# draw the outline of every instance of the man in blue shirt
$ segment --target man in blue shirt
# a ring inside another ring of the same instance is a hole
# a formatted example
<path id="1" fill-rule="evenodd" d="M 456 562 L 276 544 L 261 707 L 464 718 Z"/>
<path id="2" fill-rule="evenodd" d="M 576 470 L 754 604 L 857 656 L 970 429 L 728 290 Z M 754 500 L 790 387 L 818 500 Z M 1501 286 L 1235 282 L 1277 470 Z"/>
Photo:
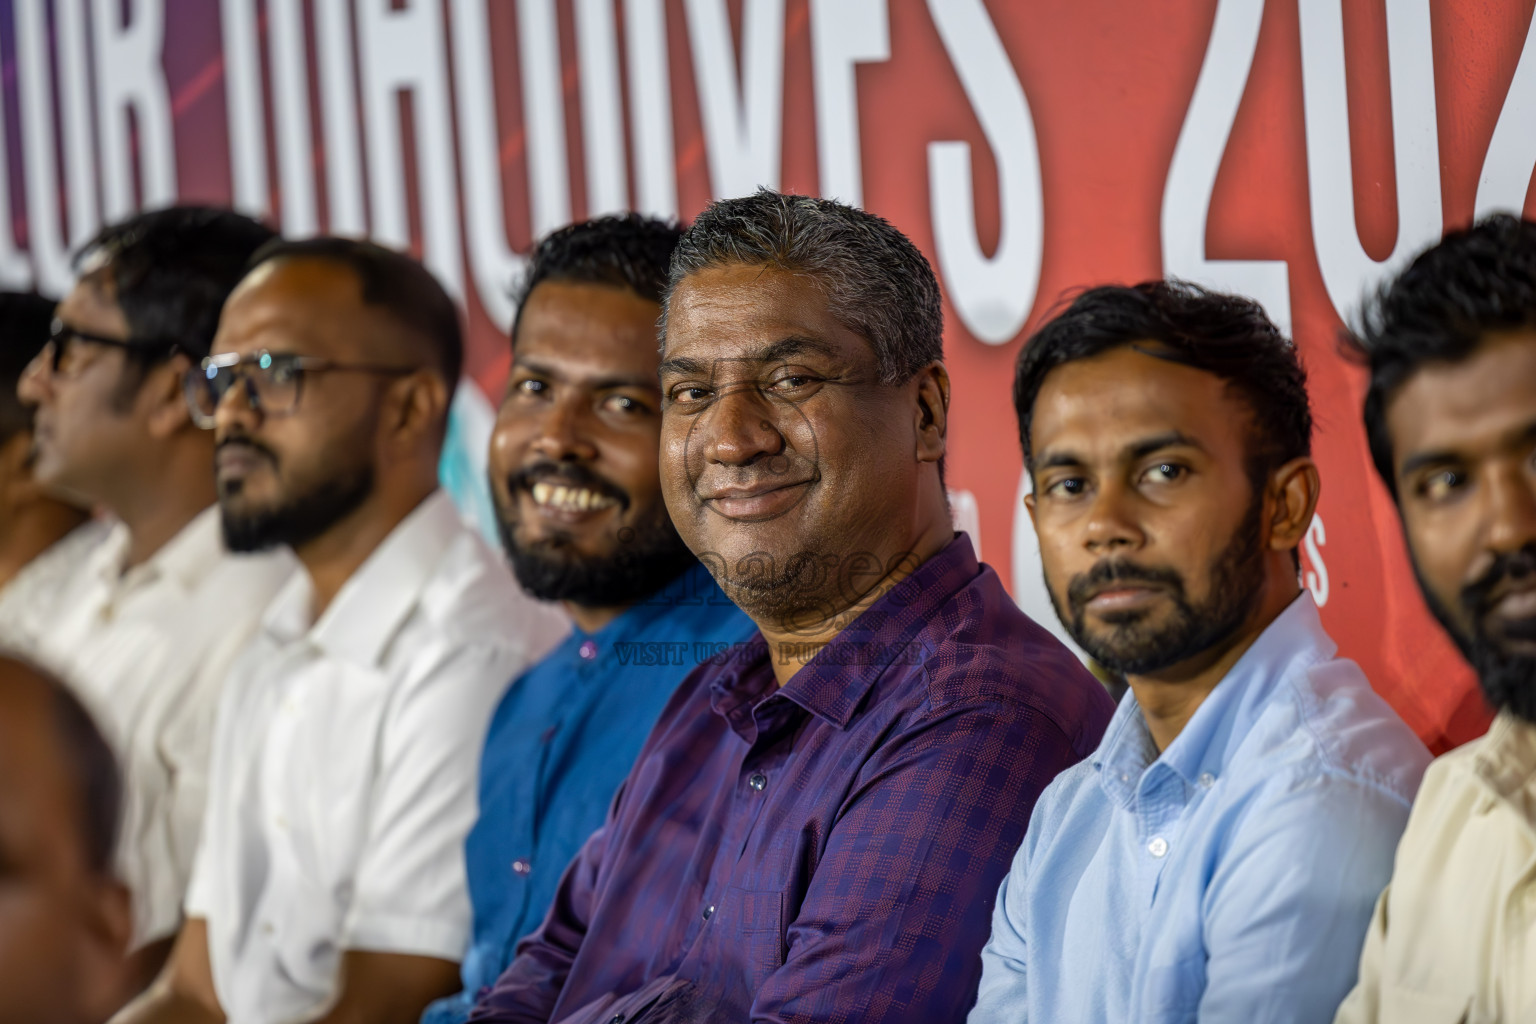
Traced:
<path id="1" fill-rule="evenodd" d="M 542 922 L 562 874 L 585 840 L 602 824 L 610 802 L 669 696 L 693 666 L 752 636 L 755 628 L 681 542 L 663 503 L 658 469 L 660 414 L 656 328 L 671 254 L 681 231 L 674 225 L 631 215 L 592 220 L 556 231 L 537 246 L 521 286 L 510 376 L 491 443 L 490 476 L 502 537 L 520 582 L 537 597 L 562 602 L 576 626 L 571 637 L 514 683 L 492 719 L 482 761 L 479 820 L 465 843 L 475 932 L 462 966 L 463 992 L 429 1006 L 423 1024 L 458 1024 L 513 958 L 514 945 Z"/>
<path id="2" fill-rule="evenodd" d="M 1357 953 L 1429 755 L 1421 743 L 1373 691 L 1356 664 L 1338 658 L 1311 597 L 1299 588 L 1295 552 L 1312 519 L 1319 493 L 1305 376 L 1293 348 L 1255 303 L 1182 283 L 1090 289 L 1030 340 L 1020 359 L 1014 394 L 1047 586 L 1059 616 L 1081 646 L 1130 685 L 1096 753 L 1060 775 L 1042 796 L 997 901 L 972 1024 L 1201 1021 L 1258 1024 L 1328 1020 L 1355 980 Z"/>

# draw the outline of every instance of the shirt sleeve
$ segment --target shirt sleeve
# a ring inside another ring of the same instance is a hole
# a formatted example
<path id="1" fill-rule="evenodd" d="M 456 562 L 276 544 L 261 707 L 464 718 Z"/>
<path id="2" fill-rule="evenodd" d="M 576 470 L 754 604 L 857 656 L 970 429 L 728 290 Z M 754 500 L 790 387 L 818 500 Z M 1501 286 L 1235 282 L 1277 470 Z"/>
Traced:
<path id="1" fill-rule="evenodd" d="M 1027 947 L 1024 937 L 1027 906 L 1022 896 L 1026 874 L 1026 842 L 1020 848 L 1009 874 L 1000 885 L 993 913 L 991 935 L 981 954 L 982 971 L 976 1004 L 967 1018 L 967 1024 L 1025 1024 L 1027 1020 Z M 1014 883 L 1019 894 L 1010 901 L 1010 883 Z"/>
<path id="2" fill-rule="evenodd" d="M 799 912 L 787 930 L 788 957 L 759 990 L 750 1018 L 756 1023 L 959 1021 L 974 1001 L 995 896 L 1039 796 L 1057 773 L 1079 759 L 1067 737 L 1052 722 L 1021 705 L 979 698 L 935 708 L 881 748 L 860 772 L 860 779 L 830 835 Z"/>
<path id="3" fill-rule="evenodd" d="M 514 960 L 470 1016 L 470 1022 L 499 1022 L 503 1024 L 543 1024 L 550 1021 L 575 958 L 586 935 L 593 910 L 600 868 L 607 846 L 609 827 L 605 825 L 589 838 L 562 877 L 550 909 L 541 927 L 518 944 Z M 609 823 L 613 820 L 622 789 L 609 812 Z"/>
<path id="4" fill-rule="evenodd" d="M 1360 959 L 1356 984 L 1334 1017 L 1335 1024 L 1374 1024 L 1379 1018 L 1379 996 L 1381 981 L 1381 960 L 1386 939 L 1389 887 L 1379 898 L 1369 926 Z"/>
<path id="5" fill-rule="evenodd" d="M 341 945 L 350 950 L 431 956 L 458 962 L 469 940 L 471 917 L 463 844 L 476 816 L 479 757 L 491 709 L 512 674 L 516 659 L 500 648 L 481 645 L 459 648 L 436 657 L 393 699 L 383 734 L 366 842 L 355 877 L 352 902 L 342 931 Z"/>
<path id="6" fill-rule="evenodd" d="M 1221 862 L 1206 894 L 1206 982 L 1198 1019 L 1211 1022 L 1240 1020 L 1247 1024 L 1301 1024 L 1330 1019 L 1356 980 L 1361 947 L 1375 903 L 1390 876 L 1395 848 L 1407 822 L 1408 806 L 1398 798 L 1365 784 L 1326 776 L 1293 787 L 1277 801 L 1259 807 L 1233 837 L 1233 844 Z"/>

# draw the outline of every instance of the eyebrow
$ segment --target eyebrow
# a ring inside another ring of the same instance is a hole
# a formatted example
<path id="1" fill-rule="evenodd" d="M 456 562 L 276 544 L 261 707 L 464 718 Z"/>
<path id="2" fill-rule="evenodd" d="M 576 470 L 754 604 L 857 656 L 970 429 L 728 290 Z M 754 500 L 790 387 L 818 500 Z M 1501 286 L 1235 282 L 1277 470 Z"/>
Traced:
<path id="1" fill-rule="evenodd" d="M 1465 456 L 1452 450 L 1433 450 L 1412 455 L 1404 459 L 1397 472 L 1401 478 L 1427 467 L 1444 465 L 1463 460 Z M 1536 420 L 1522 427 L 1511 430 L 1500 442 L 1500 447 L 1513 443 L 1529 442 L 1536 439 Z"/>
<path id="2" fill-rule="evenodd" d="M 792 335 L 770 343 L 758 351 L 746 355 L 726 357 L 710 361 L 687 357 L 678 357 L 662 361 L 659 368 L 659 374 L 709 375 L 712 366 L 723 362 L 732 363 L 754 363 L 759 364 L 776 363 L 795 356 L 808 354 L 834 358 L 838 355 L 837 349 L 825 341 L 805 336 Z"/>
<path id="3" fill-rule="evenodd" d="M 1122 450 L 1124 459 L 1133 461 L 1170 447 L 1190 447 L 1202 452 L 1206 451 L 1205 447 L 1189 436 L 1175 430 L 1136 441 Z M 1048 453 L 1035 462 L 1035 468 L 1040 469 L 1067 467 L 1084 465 L 1085 459 L 1071 452 Z"/>

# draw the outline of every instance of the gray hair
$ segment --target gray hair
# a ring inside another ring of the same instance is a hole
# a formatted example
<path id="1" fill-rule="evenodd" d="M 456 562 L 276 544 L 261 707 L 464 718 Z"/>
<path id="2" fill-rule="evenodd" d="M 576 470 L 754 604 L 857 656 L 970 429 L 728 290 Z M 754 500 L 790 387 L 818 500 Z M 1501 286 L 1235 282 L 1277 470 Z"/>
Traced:
<path id="1" fill-rule="evenodd" d="M 883 218 L 829 199 L 783 194 L 763 187 L 753 195 L 716 201 L 685 231 L 672 256 L 668 292 L 664 301 L 661 334 L 665 336 L 670 296 L 684 277 L 710 268 L 731 265 L 767 266 L 811 277 L 825 293 L 831 313 L 843 326 L 866 339 L 873 347 L 882 384 L 903 383 L 928 364 L 942 359 L 942 315 L 939 286 L 929 262 L 907 237 Z"/>

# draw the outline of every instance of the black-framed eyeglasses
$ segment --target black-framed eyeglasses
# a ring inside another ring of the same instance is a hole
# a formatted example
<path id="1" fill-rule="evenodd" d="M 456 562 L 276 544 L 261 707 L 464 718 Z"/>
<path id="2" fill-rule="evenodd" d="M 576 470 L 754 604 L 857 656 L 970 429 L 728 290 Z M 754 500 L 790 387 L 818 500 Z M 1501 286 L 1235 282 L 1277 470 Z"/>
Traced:
<path id="1" fill-rule="evenodd" d="M 119 339 L 87 332 L 66 324 L 62 319 L 55 317 L 52 322 L 47 344 L 50 352 L 49 367 L 54 376 L 68 377 L 78 369 L 77 360 L 72 354 L 75 348 L 74 343 L 83 341 L 90 344 L 161 356 L 169 356 L 184 349 L 179 342 L 165 339 Z"/>
<path id="2" fill-rule="evenodd" d="M 238 384 L 244 384 L 245 401 L 255 410 L 267 416 L 289 415 L 297 408 L 304 378 L 308 373 L 347 372 L 392 376 L 404 376 L 418 371 L 421 367 L 339 362 L 317 357 L 260 350 L 243 356 L 233 353 L 205 358 L 199 367 L 189 370 L 184 378 L 184 394 L 194 422 L 203 429 L 212 429 L 217 410 L 227 394 Z"/>

